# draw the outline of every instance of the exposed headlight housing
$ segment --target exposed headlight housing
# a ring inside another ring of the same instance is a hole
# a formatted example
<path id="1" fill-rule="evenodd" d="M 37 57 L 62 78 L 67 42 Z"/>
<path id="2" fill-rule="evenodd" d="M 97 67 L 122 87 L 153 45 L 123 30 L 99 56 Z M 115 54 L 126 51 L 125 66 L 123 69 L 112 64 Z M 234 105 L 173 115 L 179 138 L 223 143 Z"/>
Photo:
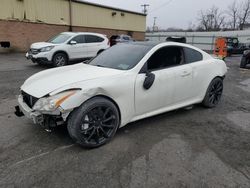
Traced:
<path id="1" fill-rule="evenodd" d="M 70 91 L 65 91 L 52 96 L 41 98 L 37 101 L 33 107 L 33 110 L 39 111 L 43 111 L 50 112 L 54 111 L 67 99 L 71 96 L 75 94 L 75 93 L 80 90 L 68 90 Z"/>
<path id="2" fill-rule="evenodd" d="M 55 47 L 53 46 L 46 46 L 48 47 L 44 47 L 40 49 L 40 52 L 47 52 L 53 49 Z"/>

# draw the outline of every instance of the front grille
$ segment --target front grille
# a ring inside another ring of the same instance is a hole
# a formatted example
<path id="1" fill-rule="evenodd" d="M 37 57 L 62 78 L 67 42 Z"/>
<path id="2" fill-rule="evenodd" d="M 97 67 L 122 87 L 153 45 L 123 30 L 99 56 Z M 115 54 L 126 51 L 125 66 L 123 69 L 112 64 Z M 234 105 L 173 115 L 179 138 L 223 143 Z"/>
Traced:
<path id="1" fill-rule="evenodd" d="M 39 53 L 40 53 L 40 49 L 36 49 L 32 48 L 30 49 L 30 53 L 35 55 Z"/>
<path id="2" fill-rule="evenodd" d="M 23 98 L 23 100 L 31 109 L 33 107 L 36 102 L 37 102 L 38 98 L 32 96 L 28 94 L 23 91 L 21 91 L 21 94 Z"/>

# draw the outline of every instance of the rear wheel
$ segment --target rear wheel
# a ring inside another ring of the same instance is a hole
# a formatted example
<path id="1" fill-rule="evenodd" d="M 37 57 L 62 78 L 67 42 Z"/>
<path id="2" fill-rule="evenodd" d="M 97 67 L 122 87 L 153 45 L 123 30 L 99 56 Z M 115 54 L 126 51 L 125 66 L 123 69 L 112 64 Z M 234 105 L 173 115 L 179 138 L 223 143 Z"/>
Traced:
<path id="1" fill-rule="evenodd" d="M 216 106 L 219 102 L 221 98 L 223 90 L 223 80 L 221 78 L 217 77 L 214 79 L 213 79 L 208 88 L 204 99 L 202 103 L 205 107 L 211 108 Z"/>
<path id="2" fill-rule="evenodd" d="M 246 66 L 249 62 L 250 64 L 249 59 L 247 59 L 244 61 L 245 60 L 241 61 L 240 66 L 240 68 L 246 68 Z"/>
<path id="3" fill-rule="evenodd" d="M 67 128 L 70 135 L 77 143 L 85 147 L 92 148 L 100 146 L 110 141 L 114 136 L 119 126 L 120 122 L 119 114 L 118 110 L 114 104 L 110 101 L 104 98 L 100 97 L 95 97 L 95 98 L 88 100 L 77 109 L 75 109 L 71 115 L 70 115 Z"/>
<path id="4" fill-rule="evenodd" d="M 54 68 L 55 67 L 59 67 L 67 65 L 68 61 L 66 54 L 62 53 L 59 53 L 55 54 L 52 60 Z"/>

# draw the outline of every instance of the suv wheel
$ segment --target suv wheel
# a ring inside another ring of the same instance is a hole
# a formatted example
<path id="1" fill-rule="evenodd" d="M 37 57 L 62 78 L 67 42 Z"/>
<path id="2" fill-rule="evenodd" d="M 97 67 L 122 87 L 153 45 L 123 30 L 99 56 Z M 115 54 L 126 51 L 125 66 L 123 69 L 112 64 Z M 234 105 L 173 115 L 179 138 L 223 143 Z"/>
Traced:
<path id="1" fill-rule="evenodd" d="M 59 67 L 67 65 L 68 61 L 66 54 L 62 53 L 58 53 L 54 55 L 52 62 L 53 62 L 53 66 L 55 67 Z"/>

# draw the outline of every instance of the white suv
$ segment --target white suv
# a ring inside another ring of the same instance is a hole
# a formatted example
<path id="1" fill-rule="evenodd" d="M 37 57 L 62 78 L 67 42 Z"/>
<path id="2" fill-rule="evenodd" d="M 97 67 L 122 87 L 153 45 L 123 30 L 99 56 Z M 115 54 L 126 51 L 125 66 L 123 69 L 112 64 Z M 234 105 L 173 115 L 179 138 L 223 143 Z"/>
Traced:
<path id="1" fill-rule="evenodd" d="M 43 42 L 33 43 L 30 48 L 30 49 L 26 54 L 26 59 L 31 59 L 34 63 L 43 64 L 51 64 L 56 67 L 65 65 L 69 62 L 83 60 L 88 59 L 94 57 L 106 49 L 110 47 L 108 38 L 102 34 L 83 32 L 63 32 L 47 41 L 48 42 Z"/>

